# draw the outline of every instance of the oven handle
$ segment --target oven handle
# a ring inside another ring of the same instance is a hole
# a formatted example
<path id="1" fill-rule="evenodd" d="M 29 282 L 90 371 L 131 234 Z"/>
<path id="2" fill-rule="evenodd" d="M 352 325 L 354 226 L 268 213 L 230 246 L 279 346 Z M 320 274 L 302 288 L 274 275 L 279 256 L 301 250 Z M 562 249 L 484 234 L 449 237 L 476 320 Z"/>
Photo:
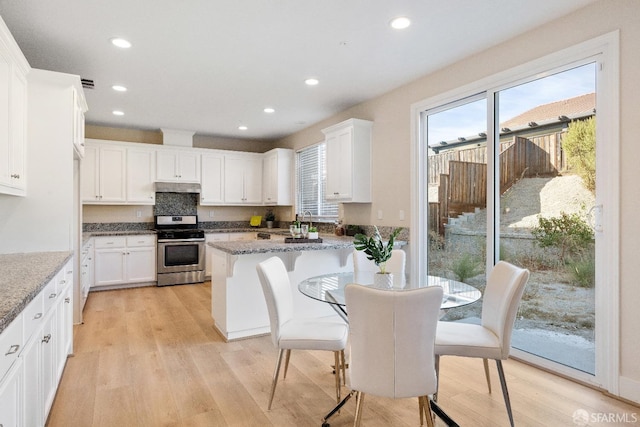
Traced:
<path id="1" fill-rule="evenodd" d="M 196 242 L 205 242 L 205 238 L 194 238 L 190 239 L 158 239 L 157 242 L 160 243 L 175 243 Z"/>

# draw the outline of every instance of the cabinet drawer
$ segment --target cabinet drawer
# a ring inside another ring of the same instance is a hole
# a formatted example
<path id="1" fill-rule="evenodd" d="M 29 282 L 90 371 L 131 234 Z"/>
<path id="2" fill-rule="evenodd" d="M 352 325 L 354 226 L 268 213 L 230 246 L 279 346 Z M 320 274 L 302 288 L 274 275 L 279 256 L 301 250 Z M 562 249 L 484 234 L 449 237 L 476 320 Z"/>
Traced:
<path id="1" fill-rule="evenodd" d="M 58 276 L 57 276 L 49 282 L 45 287 L 41 293 L 42 293 L 44 313 L 46 314 L 55 303 L 58 295 L 57 290 L 57 286 Z"/>
<path id="2" fill-rule="evenodd" d="M 127 247 L 144 247 L 155 246 L 156 242 L 155 235 L 138 235 L 134 236 L 127 236 L 126 241 Z"/>
<path id="3" fill-rule="evenodd" d="M 126 236 L 113 236 L 111 237 L 100 237 L 96 238 L 95 243 L 95 249 L 112 248 L 122 248 L 126 247 Z"/>
<path id="4" fill-rule="evenodd" d="M 23 323 L 22 312 L 9 325 L 0 335 L 0 382 L 17 358 L 23 346 Z"/>
<path id="5" fill-rule="evenodd" d="M 23 343 L 27 343 L 32 335 L 42 323 L 44 316 L 44 292 L 40 292 L 29 304 L 24 310 L 22 314 L 24 326 Z"/>
<path id="6" fill-rule="evenodd" d="M 222 241 L 229 241 L 229 234 L 225 233 L 209 233 L 205 234 L 205 241 L 207 242 Z"/>

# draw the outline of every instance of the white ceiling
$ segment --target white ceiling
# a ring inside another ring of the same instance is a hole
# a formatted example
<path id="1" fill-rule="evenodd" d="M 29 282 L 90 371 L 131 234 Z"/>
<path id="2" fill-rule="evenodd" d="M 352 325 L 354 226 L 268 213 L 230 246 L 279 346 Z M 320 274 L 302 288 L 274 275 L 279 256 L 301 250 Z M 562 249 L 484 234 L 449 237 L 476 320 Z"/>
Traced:
<path id="1" fill-rule="evenodd" d="M 89 108 L 86 118 L 88 124 L 152 130 L 163 128 L 187 130 L 206 135 L 268 140 L 286 136 L 356 104 L 375 97 L 472 54 L 483 50 L 582 7 L 593 0 L 262 0 L 0 0 L 0 13 L 32 67 L 80 75 L 95 82 L 95 89 L 84 90 Z M 408 29 L 400 31 L 389 28 L 389 20 L 401 14 L 413 21 Z M 108 41 L 114 37 L 124 37 L 134 44 L 126 50 L 116 48 Z M 314 87 L 305 86 L 304 79 L 317 76 L 321 83 Z M 127 93 L 117 93 L 110 88 L 115 84 L 127 86 Z M 275 114 L 265 114 L 262 109 L 268 106 L 275 108 Z M 126 115 L 117 118 L 112 110 L 122 110 Z M 244 131 L 237 130 L 241 123 L 249 128 Z"/>

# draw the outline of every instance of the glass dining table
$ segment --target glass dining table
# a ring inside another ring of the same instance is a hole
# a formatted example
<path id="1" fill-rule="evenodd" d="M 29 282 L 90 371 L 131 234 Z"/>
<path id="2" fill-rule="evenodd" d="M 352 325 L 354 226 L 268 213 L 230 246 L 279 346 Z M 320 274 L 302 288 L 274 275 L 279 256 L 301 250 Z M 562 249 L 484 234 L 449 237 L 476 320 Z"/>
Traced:
<path id="1" fill-rule="evenodd" d="M 362 271 L 356 272 L 332 273 L 311 277 L 298 283 L 298 290 L 306 296 L 330 304 L 343 319 L 348 322 L 344 293 L 344 289 L 347 284 L 354 283 L 392 291 L 399 291 L 430 286 L 441 286 L 443 290 L 443 297 L 441 305 L 441 313 L 448 309 L 464 306 L 478 301 L 481 297 L 481 292 L 476 288 L 465 283 L 437 276 L 428 276 L 426 281 L 419 282 L 407 281 L 405 275 L 393 274 L 393 285 L 383 284 L 376 284 L 375 276 L 376 272 Z M 460 427 L 457 423 L 446 414 L 434 401 L 430 400 L 430 405 L 433 412 L 449 427 Z M 355 391 L 350 391 L 322 420 L 322 427 L 329 427 L 328 420 L 340 410 L 353 395 Z"/>
<path id="2" fill-rule="evenodd" d="M 331 304 L 334 309 L 346 320 L 346 306 L 344 298 L 344 289 L 347 284 L 352 283 L 395 291 L 399 291 L 430 286 L 441 286 L 443 290 L 443 298 L 440 310 L 445 310 L 471 304 L 481 299 L 481 292 L 476 288 L 468 284 L 451 279 L 435 276 L 428 276 L 426 281 L 419 282 L 407 281 L 404 275 L 393 274 L 393 286 L 375 284 L 375 272 L 369 271 L 361 271 L 359 272 L 352 272 L 332 273 L 311 277 L 297 284 L 299 291 L 307 297 Z"/>

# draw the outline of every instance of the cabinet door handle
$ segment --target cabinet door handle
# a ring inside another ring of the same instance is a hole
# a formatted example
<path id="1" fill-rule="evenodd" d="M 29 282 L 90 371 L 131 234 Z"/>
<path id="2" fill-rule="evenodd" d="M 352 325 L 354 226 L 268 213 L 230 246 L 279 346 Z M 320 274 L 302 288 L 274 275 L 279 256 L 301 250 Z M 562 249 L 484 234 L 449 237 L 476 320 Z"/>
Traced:
<path id="1" fill-rule="evenodd" d="M 5 353 L 5 356 L 17 353 L 20 348 L 20 345 L 15 344 L 10 347 L 7 353 Z"/>
<path id="2" fill-rule="evenodd" d="M 52 293 L 51 295 L 50 293 L 49 299 L 53 299 L 57 297 L 57 294 L 56 293 Z"/>
<path id="3" fill-rule="evenodd" d="M 66 284 L 66 280 L 61 280 L 60 284 Z"/>
<path id="4" fill-rule="evenodd" d="M 41 318 L 43 314 L 44 313 L 38 313 L 35 315 L 34 316 L 33 320 L 36 320 Z"/>
<path id="5" fill-rule="evenodd" d="M 70 297 L 66 297 L 64 301 L 66 302 L 64 303 L 70 303 L 71 300 Z"/>
<path id="6" fill-rule="evenodd" d="M 51 334 L 48 334 L 43 337 L 42 342 L 46 343 L 50 343 L 49 342 L 51 338 Z"/>

